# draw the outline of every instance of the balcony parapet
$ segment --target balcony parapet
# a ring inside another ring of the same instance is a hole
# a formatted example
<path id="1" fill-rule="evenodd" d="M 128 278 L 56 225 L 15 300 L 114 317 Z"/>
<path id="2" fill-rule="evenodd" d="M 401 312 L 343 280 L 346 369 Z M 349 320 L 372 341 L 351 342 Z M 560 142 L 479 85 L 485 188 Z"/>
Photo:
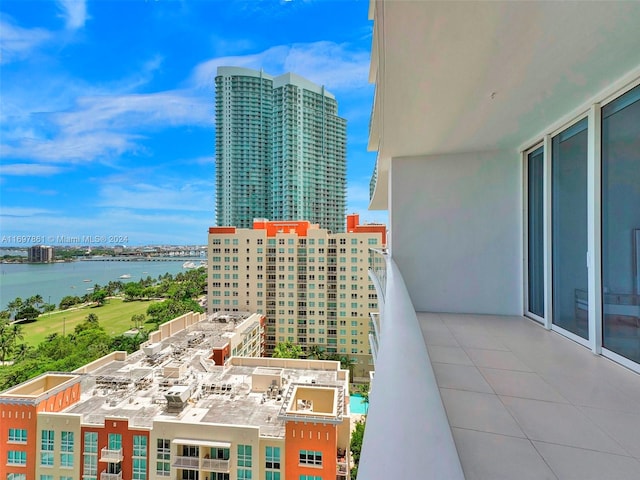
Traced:
<path id="1" fill-rule="evenodd" d="M 422 332 L 413 306 L 400 271 L 391 257 L 387 253 L 373 252 L 377 256 L 383 255 L 384 265 L 378 260 L 370 264 L 370 275 L 377 289 L 380 306 L 379 334 L 375 376 L 372 381 L 367 421 L 358 471 L 360 477 L 370 480 L 380 480 L 392 478 L 410 478 L 464 480 L 464 476 L 446 414 L 442 402 Z M 389 442 L 389 438 L 402 440 Z"/>
<path id="2" fill-rule="evenodd" d="M 208 459 L 204 458 L 206 459 L 202 459 L 202 463 L 201 468 L 203 470 L 219 472 L 228 473 L 230 472 L 230 461 L 222 459 Z"/>
<path id="3" fill-rule="evenodd" d="M 183 456 L 175 456 L 171 467 L 183 469 L 198 470 L 200 465 L 200 461 L 199 457 Z"/>
<path id="4" fill-rule="evenodd" d="M 100 474 L 100 480 L 122 480 L 122 472 L 116 473 L 107 473 L 106 471 L 102 471 Z"/>
<path id="5" fill-rule="evenodd" d="M 122 462 L 123 458 L 123 453 L 122 449 L 115 449 L 101 448 L 100 462 L 117 463 Z"/>

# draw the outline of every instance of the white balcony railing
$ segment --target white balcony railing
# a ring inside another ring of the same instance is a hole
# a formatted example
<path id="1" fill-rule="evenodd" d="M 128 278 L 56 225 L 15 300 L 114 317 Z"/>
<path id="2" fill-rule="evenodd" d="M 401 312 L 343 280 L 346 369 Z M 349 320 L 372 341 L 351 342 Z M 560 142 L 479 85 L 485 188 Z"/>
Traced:
<path id="1" fill-rule="evenodd" d="M 122 480 L 122 472 L 116 473 L 107 473 L 106 471 L 102 471 L 100 475 L 100 480 Z"/>
<path id="2" fill-rule="evenodd" d="M 123 456 L 122 449 L 114 449 L 102 448 L 101 450 L 100 461 L 102 462 L 117 463 L 123 461 Z"/>
<path id="3" fill-rule="evenodd" d="M 373 253 L 370 269 L 377 290 L 380 307 L 380 334 L 374 379 L 371 386 L 370 403 L 357 477 L 369 480 L 385 480 L 391 478 L 409 478 L 463 480 L 464 476 L 453 438 L 417 317 L 399 269 L 388 254 L 377 251 Z M 384 257 L 384 264 L 377 257 Z"/>
<path id="4" fill-rule="evenodd" d="M 200 461 L 199 457 L 183 456 L 175 456 L 173 461 L 172 467 L 184 469 L 198 470 L 200 465 Z"/>
<path id="5" fill-rule="evenodd" d="M 205 459 L 207 458 L 201 460 L 201 469 L 203 470 L 219 472 L 228 473 L 230 472 L 230 461 L 221 459 Z"/>

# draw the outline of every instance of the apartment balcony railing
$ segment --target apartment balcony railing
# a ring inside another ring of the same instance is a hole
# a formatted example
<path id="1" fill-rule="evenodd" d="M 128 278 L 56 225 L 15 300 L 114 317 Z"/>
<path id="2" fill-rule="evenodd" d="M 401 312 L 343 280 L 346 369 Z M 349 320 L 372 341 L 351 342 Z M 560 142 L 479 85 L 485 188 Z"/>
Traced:
<path id="1" fill-rule="evenodd" d="M 217 472 L 230 473 L 230 461 L 222 459 L 202 459 L 201 465 L 201 469 L 204 470 Z"/>
<path id="2" fill-rule="evenodd" d="M 200 461 L 199 457 L 181 456 L 175 456 L 172 465 L 172 467 L 176 468 L 185 469 L 198 470 L 200 465 Z"/>
<path id="3" fill-rule="evenodd" d="M 370 254 L 370 276 L 377 290 L 380 309 L 379 328 L 380 334 L 375 373 L 371 388 L 367 422 L 359 465 L 358 476 L 369 480 L 380 480 L 392 478 L 409 478 L 463 480 L 464 476 L 421 329 L 413 306 L 400 271 L 388 253 L 373 250 Z M 388 438 L 403 439 L 390 442 Z"/>
<path id="4" fill-rule="evenodd" d="M 123 461 L 123 454 L 122 449 L 109 449 L 105 447 L 101 449 L 101 453 L 100 460 L 102 462 L 117 463 Z"/>
<path id="5" fill-rule="evenodd" d="M 100 474 L 100 480 L 122 480 L 122 472 L 116 473 L 107 473 L 106 471 L 102 471 Z"/>

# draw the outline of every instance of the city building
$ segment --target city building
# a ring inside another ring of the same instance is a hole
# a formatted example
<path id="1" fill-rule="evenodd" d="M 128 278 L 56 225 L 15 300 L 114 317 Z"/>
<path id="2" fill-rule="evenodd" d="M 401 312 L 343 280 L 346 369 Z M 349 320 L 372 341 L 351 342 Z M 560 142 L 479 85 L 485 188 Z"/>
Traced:
<path id="1" fill-rule="evenodd" d="M 28 248 L 28 261 L 31 263 L 50 263 L 54 261 L 54 256 L 53 247 L 49 246 L 40 245 L 36 245 Z"/>
<path id="2" fill-rule="evenodd" d="M 0 393 L 0 478 L 10 480 L 123 480 L 193 479 L 198 480 L 261 479 L 348 479 L 350 427 L 348 371 L 340 369 L 339 362 L 332 361 L 231 357 L 223 364 L 216 364 L 211 355 L 220 318 L 206 319 L 204 314 L 187 314 L 169 323 L 136 353 L 114 352 L 71 373 L 47 373 Z"/>
<path id="3" fill-rule="evenodd" d="M 369 248 L 383 248 L 386 243 L 386 225 L 359 225 L 359 214 L 347 215 L 347 232 L 333 233 L 307 221 L 279 221 L 255 220 L 252 229 L 223 226 L 209 228 L 208 257 L 208 312 L 243 310 L 255 311 L 267 317 L 266 345 L 268 355 L 277 343 L 288 341 L 298 344 L 305 350 L 314 345 L 328 352 L 353 357 L 358 361 L 354 376 L 364 376 L 370 369 L 370 351 L 368 343 L 369 313 L 378 309 L 376 292 L 367 272 L 368 268 Z"/>
<path id="4" fill-rule="evenodd" d="M 371 0 L 369 17 L 374 21 L 370 77 L 376 86 L 370 128 L 370 148 L 378 152 L 371 209 L 389 210 L 389 251 L 379 252 L 370 266 L 381 304 L 375 374 L 359 472 L 367 480 L 395 478 L 582 478 L 637 479 L 640 466 L 638 405 L 640 401 L 640 255 L 640 2 L 403 2 Z M 397 391 L 403 391 L 403 408 L 397 408 Z"/>
<path id="5" fill-rule="evenodd" d="M 218 67 L 216 79 L 216 222 L 218 226 L 232 225 L 242 228 L 252 228 L 254 218 L 269 218 L 275 220 L 308 220 L 334 232 L 344 232 L 343 220 L 346 208 L 346 120 L 338 116 L 338 105 L 334 96 L 322 87 L 292 73 L 273 77 L 263 72 L 237 67 Z"/>

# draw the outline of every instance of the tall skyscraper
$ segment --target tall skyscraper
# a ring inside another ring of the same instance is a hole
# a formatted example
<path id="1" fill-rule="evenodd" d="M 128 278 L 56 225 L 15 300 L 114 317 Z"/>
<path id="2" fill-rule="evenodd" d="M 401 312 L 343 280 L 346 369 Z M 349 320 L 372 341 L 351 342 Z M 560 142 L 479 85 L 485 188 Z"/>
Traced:
<path id="1" fill-rule="evenodd" d="M 216 221 L 219 226 L 235 226 L 241 228 L 250 228 L 255 218 L 267 218 L 273 220 L 307 220 L 333 232 L 343 232 L 346 207 L 346 120 L 337 115 L 338 106 L 334 96 L 323 88 L 293 73 L 273 77 L 260 71 L 236 67 L 219 67 L 216 78 Z"/>

